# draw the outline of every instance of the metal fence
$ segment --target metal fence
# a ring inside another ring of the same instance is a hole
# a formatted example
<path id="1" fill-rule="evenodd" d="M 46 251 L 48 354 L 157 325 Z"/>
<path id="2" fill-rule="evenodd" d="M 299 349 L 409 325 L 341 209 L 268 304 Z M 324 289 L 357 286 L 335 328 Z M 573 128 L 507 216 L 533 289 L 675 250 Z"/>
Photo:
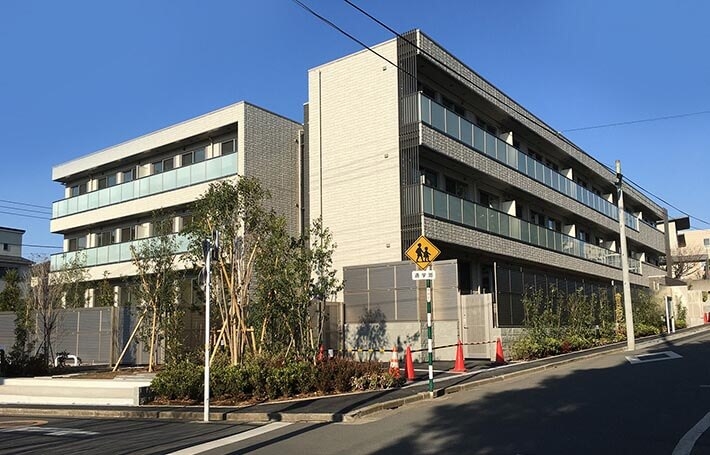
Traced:
<path id="1" fill-rule="evenodd" d="M 52 347 L 55 354 L 65 351 L 81 358 L 83 364 L 114 364 L 129 339 L 138 319 L 138 314 L 130 307 L 98 307 L 94 308 L 66 309 L 60 310 L 52 337 Z M 11 312 L 0 312 L 0 348 L 9 353 L 15 340 L 15 314 Z M 148 362 L 147 346 L 142 341 L 132 341 L 121 363 L 127 365 L 144 364 Z M 32 336 L 35 349 L 39 349 L 41 338 L 40 322 L 37 318 Z M 163 359 L 163 350 L 158 348 L 158 363 Z"/>

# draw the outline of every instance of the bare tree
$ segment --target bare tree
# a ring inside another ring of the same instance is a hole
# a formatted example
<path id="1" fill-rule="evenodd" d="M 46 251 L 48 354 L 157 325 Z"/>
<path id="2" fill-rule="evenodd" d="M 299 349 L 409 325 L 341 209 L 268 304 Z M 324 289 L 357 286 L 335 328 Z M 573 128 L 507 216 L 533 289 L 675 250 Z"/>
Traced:
<path id="1" fill-rule="evenodd" d="M 36 318 L 39 342 L 37 353 L 43 357 L 45 362 L 49 364 L 54 355 L 52 344 L 52 338 L 63 309 L 82 307 L 86 305 L 85 293 L 88 274 L 85 268 L 83 255 L 77 254 L 74 258 L 65 261 L 64 265 L 57 271 L 51 271 L 49 261 L 38 263 L 31 267 L 30 274 L 30 293 L 28 301 L 29 312 Z"/>
<path id="2" fill-rule="evenodd" d="M 672 253 L 673 259 L 672 274 L 673 278 L 684 280 L 690 280 L 701 279 L 705 276 L 706 258 L 706 253 L 705 249 L 697 245 L 693 245 L 675 249 Z"/>

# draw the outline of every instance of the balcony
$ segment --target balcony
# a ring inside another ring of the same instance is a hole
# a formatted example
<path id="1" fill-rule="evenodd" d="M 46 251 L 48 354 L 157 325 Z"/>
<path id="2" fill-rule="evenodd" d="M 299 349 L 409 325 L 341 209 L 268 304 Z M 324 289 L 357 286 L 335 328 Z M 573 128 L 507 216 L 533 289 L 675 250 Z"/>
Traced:
<path id="1" fill-rule="evenodd" d="M 84 265 L 88 267 L 123 262 L 132 261 L 131 246 L 136 246 L 148 239 L 133 240 L 135 241 L 126 242 L 62 253 L 54 254 L 50 256 L 50 271 L 57 271 L 73 261 L 79 256 L 84 258 Z M 188 243 L 188 239 L 185 235 L 179 234 L 170 234 L 176 239 L 177 249 L 176 253 L 183 253 L 187 251 Z"/>
<path id="2" fill-rule="evenodd" d="M 601 197 L 540 162 L 532 158 L 493 135 L 487 132 L 427 97 L 419 93 L 420 118 L 422 122 L 431 127 L 508 166 L 553 189 L 570 197 L 604 215 L 618 221 L 618 207 Z M 638 220 L 633 214 L 626 212 L 625 223 L 629 228 L 639 231 Z"/>
<path id="3" fill-rule="evenodd" d="M 140 198 L 232 175 L 237 174 L 237 154 L 229 154 L 165 172 L 144 177 L 107 188 L 54 202 L 52 208 L 52 217 L 57 218 L 131 200 Z"/>
<path id="4" fill-rule="evenodd" d="M 530 223 L 496 210 L 453 196 L 449 194 L 426 186 L 422 186 L 423 213 L 441 219 L 457 223 L 465 226 L 536 246 L 600 263 L 621 269 L 620 253 L 590 244 L 570 236 Z M 640 262 L 629 257 L 629 270 L 634 273 L 641 274 Z"/>

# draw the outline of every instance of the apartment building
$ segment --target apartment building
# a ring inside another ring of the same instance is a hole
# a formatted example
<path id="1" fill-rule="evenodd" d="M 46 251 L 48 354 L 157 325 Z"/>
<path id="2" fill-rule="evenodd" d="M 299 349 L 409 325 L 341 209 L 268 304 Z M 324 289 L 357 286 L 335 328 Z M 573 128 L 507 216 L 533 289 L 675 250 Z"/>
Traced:
<path id="1" fill-rule="evenodd" d="M 523 322 L 522 296 L 527 286 L 603 292 L 622 284 L 616 173 L 561 135 L 422 32 L 417 30 L 393 40 L 309 70 L 309 96 L 306 113 L 310 198 L 309 217 L 322 216 L 338 245 L 334 263 L 346 279 L 340 318 L 347 338 L 348 327 L 366 320 L 376 311 L 391 333 L 386 342 L 411 338 L 423 319 L 421 283 L 417 288 L 408 275 L 412 267 L 405 262 L 404 251 L 422 234 L 442 250 L 438 260 L 449 268 L 434 281 L 434 318 L 452 322 L 438 333 L 454 340 L 464 328 L 462 298 L 468 295 L 491 296 L 492 310 L 485 324 L 494 328 L 517 327 Z M 649 277 L 667 274 L 658 263 L 667 252 L 667 238 L 660 227 L 667 218 L 666 210 L 626 184 L 624 198 L 632 286 L 648 287 Z"/>
<path id="2" fill-rule="evenodd" d="M 24 230 L 13 228 L 0 226 L 0 291 L 4 290 L 5 284 L 4 276 L 10 271 L 14 270 L 22 277 L 26 275 L 32 262 L 22 257 L 22 247 Z"/>
<path id="3" fill-rule="evenodd" d="M 130 301 L 125 279 L 136 274 L 131 259 L 131 245 L 154 234 L 154 213 L 161 211 L 172 216 L 173 231 L 181 252 L 185 251 L 188 241 L 179 233 L 191 218 L 189 204 L 205 192 L 211 182 L 243 176 L 255 176 L 276 195 L 271 202 L 275 209 L 286 216 L 289 229 L 296 234 L 302 229 L 302 185 L 300 173 L 302 125 L 246 102 L 241 102 L 55 166 L 51 178 L 64 186 L 64 196 L 53 204 L 51 232 L 64 235 L 63 252 L 51 256 L 51 269 L 56 271 L 80 254 L 88 270 L 90 280 L 97 281 L 107 277 L 114 287 L 117 305 Z M 87 306 L 93 306 L 93 288 L 87 292 Z"/>

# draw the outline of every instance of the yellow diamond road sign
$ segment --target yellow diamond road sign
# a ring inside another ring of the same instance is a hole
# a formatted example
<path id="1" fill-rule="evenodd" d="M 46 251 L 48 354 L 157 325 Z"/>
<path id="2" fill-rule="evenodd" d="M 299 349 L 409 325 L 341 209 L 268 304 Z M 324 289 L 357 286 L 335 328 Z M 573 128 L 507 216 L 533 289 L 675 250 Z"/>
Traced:
<path id="1" fill-rule="evenodd" d="M 421 236 L 406 250 L 405 255 L 416 264 L 419 268 L 423 270 L 430 266 L 435 259 L 440 254 L 440 250 L 424 236 Z"/>

